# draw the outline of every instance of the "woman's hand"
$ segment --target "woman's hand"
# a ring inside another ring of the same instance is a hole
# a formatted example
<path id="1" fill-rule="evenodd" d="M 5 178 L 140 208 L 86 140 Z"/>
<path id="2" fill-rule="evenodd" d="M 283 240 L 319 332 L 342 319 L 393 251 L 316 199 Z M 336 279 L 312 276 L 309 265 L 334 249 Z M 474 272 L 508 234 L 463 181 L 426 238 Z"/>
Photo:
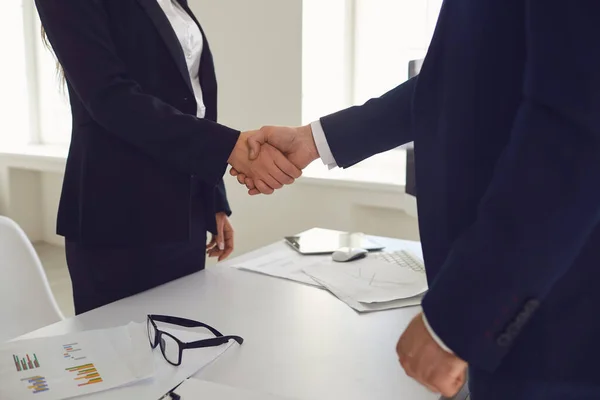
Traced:
<path id="1" fill-rule="evenodd" d="M 234 251 L 234 232 L 231 224 L 226 214 L 222 212 L 216 214 L 217 235 L 212 235 L 212 240 L 207 246 L 207 253 L 210 258 L 217 257 L 219 262 L 224 260 Z"/>

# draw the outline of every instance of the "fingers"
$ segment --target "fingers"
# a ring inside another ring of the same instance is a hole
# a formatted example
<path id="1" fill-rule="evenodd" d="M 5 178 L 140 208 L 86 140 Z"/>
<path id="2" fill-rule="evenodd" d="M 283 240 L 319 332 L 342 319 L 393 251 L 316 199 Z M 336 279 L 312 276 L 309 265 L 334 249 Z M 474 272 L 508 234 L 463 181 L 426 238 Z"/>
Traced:
<path id="1" fill-rule="evenodd" d="M 245 184 L 246 176 L 245 174 L 238 174 L 237 177 L 238 182 L 243 185 Z"/>
<path id="2" fill-rule="evenodd" d="M 250 190 L 255 189 L 255 185 L 254 180 L 250 179 L 251 178 L 246 178 L 245 180 L 245 184 L 248 189 Z"/>
<path id="3" fill-rule="evenodd" d="M 260 156 L 256 163 L 258 173 L 256 177 L 263 181 L 270 189 L 269 192 L 273 189 L 279 189 L 283 187 L 283 185 L 294 183 L 294 176 L 299 176 L 302 172 L 286 159 L 286 158 L 280 151 L 269 145 L 264 145 Z M 264 194 L 263 185 L 259 186 L 259 182 L 255 179 L 256 187 Z M 280 166 L 289 171 L 290 175 L 283 171 Z"/>
<path id="4" fill-rule="evenodd" d="M 269 186 L 264 182 L 262 180 L 258 180 L 254 183 L 256 184 L 256 189 L 254 190 L 258 190 L 260 193 L 269 195 L 274 193 L 274 189 Z"/>
<path id="5" fill-rule="evenodd" d="M 225 242 L 225 249 L 221 255 L 219 256 L 218 261 L 220 262 L 228 258 L 234 250 L 234 232 L 231 224 L 227 221 L 224 232 Z"/>
<path id="6" fill-rule="evenodd" d="M 446 397 L 453 397 L 461 388 L 465 384 L 466 366 L 461 360 L 456 361 L 454 357 L 449 355 L 448 359 L 441 360 L 437 357 L 432 357 L 432 354 L 422 354 L 415 357 L 410 357 L 402 356 L 400 362 L 407 375 L 415 379 L 434 393 L 439 393 Z"/>
<path id="7" fill-rule="evenodd" d="M 209 250 L 216 246 L 216 239 L 214 235 L 213 234 L 211 240 L 206 246 L 207 250 Z"/>
<path id="8" fill-rule="evenodd" d="M 435 341 L 428 332 L 421 313 L 411 321 L 411 322 L 398 342 L 396 349 L 400 363 L 407 375 L 413 378 L 427 388 L 435 393 L 439 393 L 446 397 L 452 397 L 459 391 L 464 384 L 468 364 L 457 356 L 442 349 Z"/>
<path id="9" fill-rule="evenodd" d="M 216 213 L 216 222 L 217 234 L 213 236 L 210 247 L 207 246 L 207 253 L 209 257 L 220 257 L 223 253 L 225 249 L 225 238 L 224 234 L 225 224 L 228 223 L 226 215 L 223 213 Z"/>
<path id="10" fill-rule="evenodd" d="M 288 184 L 293 184 L 294 180 L 300 178 L 303 172 L 297 167 L 286 157 L 279 151 L 275 151 L 273 155 L 273 160 L 278 169 L 288 176 L 290 179 Z"/>
<path id="11" fill-rule="evenodd" d="M 275 164 L 281 173 L 285 175 L 288 179 L 284 184 L 291 184 L 302 175 L 302 171 L 298 168 L 291 162 L 279 151 L 275 151 L 273 155 L 273 160 Z"/>

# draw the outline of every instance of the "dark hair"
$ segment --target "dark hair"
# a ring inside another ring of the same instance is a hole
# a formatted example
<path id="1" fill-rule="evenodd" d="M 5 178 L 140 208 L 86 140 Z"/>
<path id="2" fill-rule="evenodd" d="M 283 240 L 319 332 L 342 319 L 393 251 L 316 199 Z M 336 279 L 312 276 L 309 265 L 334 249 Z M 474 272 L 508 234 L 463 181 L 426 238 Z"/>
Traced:
<path id="1" fill-rule="evenodd" d="M 57 58 L 56 61 L 56 66 L 57 76 L 59 80 L 62 89 L 63 87 L 64 89 L 64 85 L 66 82 L 64 71 L 64 70 L 60 64 L 60 63 Z M 41 37 L 42 41 L 46 48 L 54 54 L 52 47 L 49 41 L 45 30 L 43 26 L 41 28 Z"/>

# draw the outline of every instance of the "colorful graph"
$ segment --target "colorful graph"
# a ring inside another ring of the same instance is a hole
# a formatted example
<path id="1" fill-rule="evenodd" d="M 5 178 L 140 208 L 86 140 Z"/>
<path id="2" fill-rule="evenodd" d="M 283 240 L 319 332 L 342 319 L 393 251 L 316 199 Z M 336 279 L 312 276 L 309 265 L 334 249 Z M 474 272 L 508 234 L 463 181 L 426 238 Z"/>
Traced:
<path id="1" fill-rule="evenodd" d="M 13 360 L 15 364 L 16 368 L 18 372 L 25 371 L 37 368 L 40 368 L 40 364 L 37 358 L 36 354 L 33 354 L 33 360 L 28 353 L 25 358 L 20 358 L 16 355 L 13 355 Z"/>
<path id="2" fill-rule="evenodd" d="M 26 382 L 29 384 L 28 389 L 29 389 L 35 394 L 48 391 L 50 390 L 47 382 L 45 378 L 46 377 L 37 376 L 21 379 L 22 382 Z"/>
<path id="3" fill-rule="evenodd" d="M 79 347 L 78 343 L 71 343 L 73 344 L 69 344 L 63 345 L 64 354 L 64 358 L 76 361 L 79 361 L 85 359 L 86 357 L 81 354 L 82 349 Z"/>
<path id="4" fill-rule="evenodd" d="M 83 381 L 80 383 L 78 383 L 78 386 L 84 386 L 103 382 L 101 377 L 93 363 L 83 365 L 66 369 L 66 371 L 72 372 L 76 373 L 75 381 Z"/>

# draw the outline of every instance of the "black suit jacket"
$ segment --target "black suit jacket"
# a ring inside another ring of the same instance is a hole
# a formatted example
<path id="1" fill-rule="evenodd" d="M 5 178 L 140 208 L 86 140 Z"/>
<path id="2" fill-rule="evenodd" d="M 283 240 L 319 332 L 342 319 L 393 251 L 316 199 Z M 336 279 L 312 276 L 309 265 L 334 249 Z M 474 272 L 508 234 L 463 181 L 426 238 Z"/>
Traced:
<path id="1" fill-rule="evenodd" d="M 71 240 L 94 243 L 157 243 L 189 240 L 190 211 L 193 206 L 204 207 L 208 228 L 214 231 L 214 211 L 230 212 L 222 179 L 229 156 L 239 136 L 238 131 L 217 124 L 217 85 L 212 57 L 206 37 L 201 62 L 200 78 L 206 109 L 205 120 L 195 117 L 197 107 L 181 46 L 166 16 L 155 0 L 35 0 L 40 16 L 54 51 L 64 70 L 67 80 L 73 116 L 73 132 L 58 217 L 58 233 Z M 185 0 L 179 0 L 183 7 L 193 16 Z"/>
<path id="2" fill-rule="evenodd" d="M 430 288 L 423 301 L 424 312 L 435 333 L 458 355 L 468 361 L 477 383 L 487 381 L 496 388 L 476 394 L 484 399 L 551 398 L 503 395 L 502 377 L 549 383 L 557 382 L 598 384 L 600 320 L 597 316 L 600 299 L 600 107 L 600 55 L 597 44 L 600 33 L 600 1 L 580 0 L 571 3 L 555 0 L 445 0 L 421 74 L 377 99 L 323 118 L 321 122 L 338 165 L 346 168 L 376 153 L 414 140 L 420 231 Z"/>

